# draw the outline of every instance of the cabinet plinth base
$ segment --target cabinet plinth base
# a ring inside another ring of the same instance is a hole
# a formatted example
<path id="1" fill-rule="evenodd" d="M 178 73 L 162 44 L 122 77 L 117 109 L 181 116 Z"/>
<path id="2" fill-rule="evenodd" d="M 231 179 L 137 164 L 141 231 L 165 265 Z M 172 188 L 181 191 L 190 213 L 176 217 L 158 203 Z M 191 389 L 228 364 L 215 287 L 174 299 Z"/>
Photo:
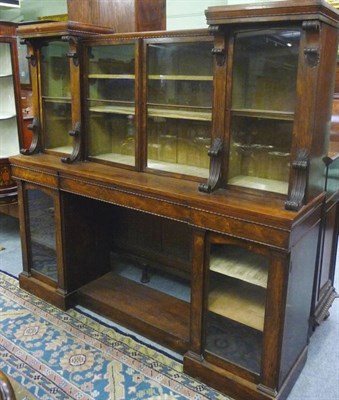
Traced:
<path id="1" fill-rule="evenodd" d="M 190 304 L 183 301 L 145 286 L 138 284 L 111 272 L 85 286 L 78 291 L 77 298 L 79 304 L 147 337 L 162 345 L 180 353 L 184 353 L 188 349 L 189 337 L 189 328 Z"/>
<path id="2" fill-rule="evenodd" d="M 334 287 L 333 286 L 329 284 L 325 294 L 323 296 L 321 300 L 318 304 L 314 312 L 313 317 L 313 327 L 314 329 L 322 323 L 329 315 L 329 310 L 332 305 L 333 301 L 339 296 L 336 292 Z"/>
<path id="3" fill-rule="evenodd" d="M 21 288 L 36 296 L 53 305 L 63 310 L 66 310 L 74 305 L 74 293 L 69 294 L 65 295 L 61 293 L 55 288 L 31 276 L 26 276 L 23 272 L 19 276 L 19 283 Z"/>
<path id="4" fill-rule="evenodd" d="M 260 400 L 277 399 L 281 400 L 286 399 L 305 364 L 307 357 L 307 346 L 300 356 L 278 392 L 273 389 L 267 388 L 261 384 L 251 382 L 215 365 L 210 363 L 195 353 L 189 352 L 184 355 L 184 372 L 193 377 L 200 380 L 210 386 L 229 396 L 238 400 Z"/>

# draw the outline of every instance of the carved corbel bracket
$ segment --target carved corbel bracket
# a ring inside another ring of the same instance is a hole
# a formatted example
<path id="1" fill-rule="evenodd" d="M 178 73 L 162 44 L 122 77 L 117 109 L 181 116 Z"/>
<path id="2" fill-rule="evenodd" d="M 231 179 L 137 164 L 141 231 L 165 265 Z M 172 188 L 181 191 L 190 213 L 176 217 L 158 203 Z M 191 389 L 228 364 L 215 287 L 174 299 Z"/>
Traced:
<path id="1" fill-rule="evenodd" d="M 210 163 L 210 174 L 208 179 L 206 183 L 201 183 L 199 186 L 199 191 L 207 193 L 214 191 L 217 187 L 220 178 L 221 172 L 222 150 L 223 146 L 223 142 L 221 138 L 218 137 L 213 140 L 211 147 L 208 152 L 208 154 L 211 160 Z"/>
<path id="2" fill-rule="evenodd" d="M 225 49 L 224 40 L 216 40 L 215 46 L 211 51 L 212 55 L 215 56 L 217 65 L 220 67 L 224 65 L 226 60 L 226 53 Z M 210 26 L 209 27 L 209 33 L 214 35 L 216 36 L 220 35 L 221 31 L 220 26 L 218 25 L 212 25 Z"/>
<path id="3" fill-rule="evenodd" d="M 37 64 L 37 58 L 32 49 L 28 50 L 28 54 L 26 55 L 26 59 L 27 59 L 31 66 L 35 67 Z M 27 48 L 29 49 L 28 44 L 31 42 L 27 39 L 25 38 L 21 38 L 23 39 L 20 39 L 20 44 L 25 45 L 27 45 Z"/>
<path id="4" fill-rule="evenodd" d="M 81 144 L 81 126 L 80 122 L 76 122 L 75 126 L 73 130 L 69 131 L 69 135 L 73 137 L 74 138 L 72 154 L 70 156 L 61 158 L 62 162 L 70 164 L 74 162 L 78 157 L 80 152 Z"/>
<path id="5" fill-rule="evenodd" d="M 226 53 L 224 48 L 220 48 L 214 47 L 211 51 L 214 56 L 216 57 L 216 61 L 218 66 L 222 66 L 225 64 L 226 58 Z"/>
<path id="6" fill-rule="evenodd" d="M 79 65 L 79 56 L 77 51 L 76 50 L 78 46 L 79 38 L 75 36 L 69 35 L 65 36 L 62 36 L 61 40 L 68 42 L 73 46 L 70 47 L 74 48 L 74 50 L 67 53 L 67 55 L 68 57 L 73 59 L 73 62 L 74 66 L 78 67 Z"/>
<path id="7" fill-rule="evenodd" d="M 35 55 L 33 54 L 30 54 L 26 55 L 26 58 L 33 68 L 34 67 L 37 65 L 37 59 Z"/>
<path id="8" fill-rule="evenodd" d="M 319 63 L 320 59 L 320 52 L 319 48 L 313 47 L 315 48 L 306 48 L 304 49 L 304 53 L 306 60 L 308 66 L 312 68 L 316 67 Z"/>
<path id="9" fill-rule="evenodd" d="M 40 123 L 39 119 L 35 117 L 33 120 L 32 124 L 28 125 L 27 129 L 31 130 L 32 132 L 32 141 L 29 149 L 22 149 L 20 150 L 21 154 L 27 155 L 31 155 L 39 151 L 40 150 L 39 146 L 40 142 L 40 134 L 41 130 Z"/>
<path id="10" fill-rule="evenodd" d="M 309 153 L 307 149 L 299 149 L 297 155 L 296 161 L 293 161 L 292 166 L 295 171 L 295 177 L 290 195 L 288 199 L 285 203 L 285 209 L 293 211 L 298 211 L 304 203 L 305 200 L 309 168 Z"/>
<path id="11" fill-rule="evenodd" d="M 312 68 L 316 67 L 319 63 L 320 59 L 320 47 L 318 41 L 320 29 L 320 25 L 319 21 L 303 21 L 302 27 L 306 33 L 306 41 L 307 43 L 304 49 L 304 55 L 306 60 L 306 64 Z"/>

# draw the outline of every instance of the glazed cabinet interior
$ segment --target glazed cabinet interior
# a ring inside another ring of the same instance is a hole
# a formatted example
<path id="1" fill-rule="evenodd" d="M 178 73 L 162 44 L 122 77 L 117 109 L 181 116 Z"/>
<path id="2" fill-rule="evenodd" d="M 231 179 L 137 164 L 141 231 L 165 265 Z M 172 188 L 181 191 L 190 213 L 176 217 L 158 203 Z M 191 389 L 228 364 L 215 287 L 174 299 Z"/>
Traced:
<path id="1" fill-rule="evenodd" d="M 30 148 L 21 150 L 23 154 L 29 155 L 39 152 L 58 155 L 65 163 L 72 162 L 79 157 L 81 136 L 80 79 L 79 57 L 80 59 L 79 41 L 87 36 L 93 36 L 111 32 L 111 29 L 72 21 L 58 22 L 48 22 L 32 25 L 22 25 L 18 27 L 17 31 L 22 43 L 27 46 L 27 59 L 29 63 L 33 96 L 32 109 L 33 121 L 29 128 L 32 132 L 32 139 Z"/>
<path id="2" fill-rule="evenodd" d="M 19 140 L 21 128 L 20 127 L 21 115 L 19 103 L 19 83 L 18 60 L 16 42 L 16 25 L 13 23 L 2 21 L 0 23 L 0 124 L 0 203 L 8 203 L 17 201 L 17 190 L 16 185 L 11 175 L 11 169 L 8 157 L 18 154 L 20 150 Z"/>
<path id="3" fill-rule="evenodd" d="M 253 188 L 287 195 L 290 171 L 293 131 L 294 114 L 296 102 L 296 89 L 301 31 L 297 28 L 293 29 L 285 29 L 277 28 L 260 30 L 254 33 L 241 32 L 236 33 L 233 45 L 234 57 L 232 69 L 232 91 L 230 121 L 230 140 L 228 173 L 227 180 L 229 184 L 247 188 Z"/>
<path id="4" fill-rule="evenodd" d="M 199 178 L 207 178 L 209 165 L 208 151 L 211 140 L 213 77 L 212 59 L 210 55 L 213 45 L 212 37 L 195 34 L 195 36 L 183 35 L 175 37 L 166 37 L 135 39 L 118 38 L 86 44 L 85 68 L 86 86 L 85 126 L 88 133 L 86 151 L 86 159 L 96 162 L 122 166 L 128 168 L 178 174 Z"/>
<path id="5" fill-rule="evenodd" d="M 333 270 L 336 255 L 338 177 L 336 171 L 336 157 L 328 158 L 327 154 L 337 48 L 337 11 L 317 0 L 304 0 L 302 4 L 283 2 L 265 3 L 265 7 L 210 7 L 206 12 L 209 30 L 143 32 L 64 39 L 61 33 L 46 37 L 47 24 L 22 27 L 21 34 L 28 46 L 36 115 L 31 149 L 11 159 L 13 174 L 18 183 L 24 270 L 20 276 L 20 286 L 64 309 L 79 303 L 183 355 L 184 371 L 239 400 L 286 398 L 306 360 L 312 329 L 326 317 L 334 297 Z"/>

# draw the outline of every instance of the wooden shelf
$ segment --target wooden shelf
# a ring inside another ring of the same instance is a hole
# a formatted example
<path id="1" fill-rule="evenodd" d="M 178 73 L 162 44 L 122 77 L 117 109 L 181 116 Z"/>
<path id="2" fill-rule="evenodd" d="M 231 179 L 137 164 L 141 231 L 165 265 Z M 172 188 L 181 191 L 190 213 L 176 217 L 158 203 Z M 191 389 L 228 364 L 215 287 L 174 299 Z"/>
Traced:
<path id="1" fill-rule="evenodd" d="M 65 104 L 63 103 L 71 104 L 71 98 L 69 97 L 54 97 L 44 96 L 42 97 L 45 102 L 58 103 L 60 103 Z"/>
<path id="2" fill-rule="evenodd" d="M 47 151 L 51 151 L 61 153 L 67 154 L 71 154 L 73 150 L 73 147 L 69 145 L 65 145 L 65 146 L 52 147 L 46 148 Z"/>
<path id="3" fill-rule="evenodd" d="M 182 174 L 204 178 L 208 179 L 209 170 L 206 168 L 200 168 L 195 166 L 191 166 L 183 164 L 174 163 L 166 162 L 155 160 L 148 160 L 148 164 L 147 167 L 151 169 L 156 169 L 156 170 Z M 95 160 L 99 160 L 134 166 L 135 164 L 135 156 L 124 155 L 116 153 L 104 153 L 94 156 L 90 156 L 90 159 Z M 55 151 L 62 151 L 60 150 L 52 149 Z"/>
<path id="4" fill-rule="evenodd" d="M 157 80 L 180 81 L 213 81 L 213 76 L 185 75 L 148 75 L 148 80 Z M 89 74 L 88 77 L 90 79 L 127 79 L 134 80 L 136 75 L 132 74 L 102 74 Z"/>
<path id="5" fill-rule="evenodd" d="M 88 77 L 90 79 L 120 79 L 135 80 L 135 75 L 133 74 L 89 74 Z"/>
<path id="6" fill-rule="evenodd" d="M 268 110 L 252 109 L 248 109 L 243 108 L 239 109 L 232 109 L 232 115 L 235 116 L 239 116 L 256 118 L 273 119 L 292 121 L 294 120 L 294 112 L 287 112 Z"/>
<path id="7" fill-rule="evenodd" d="M 194 166 L 187 165 L 185 164 L 173 163 L 155 160 L 148 160 L 147 167 L 153 169 L 157 169 L 156 170 L 169 172 L 176 173 L 193 176 L 204 178 L 208 179 L 209 173 L 209 168 L 202 168 Z"/>
<path id="8" fill-rule="evenodd" d="M 213 81 L 213 77 L 212 76 L 198 75 L 148 75 L 148 79 L 153 80 L 161 80 L 180 81 Z"/>
<path id="9" fill-rule="evenodd" d="M 205 111 L 183 110 L 175 110 L 164 108 L 158 108 L 148 107 L 148 117 L 159 117 L 190 120 L 211 121 L 212 119 L 212 111 Z"/>
<path id="10" fill-rule="evenodd" d="M 267 287 L 268 273 L 268 260 L 261 255 L 250 252 L 243 248 L 232 246 L 219 245 L 214 247 L 210 257 L 210 270 L 214 272 L 234 278 L 265 288 Z"/>
<path id="11" fill-rule="evenodd" d="M 182 110 L 175 110 L 164 108 L 160 108 L 148 107 L 148 117 L 159 117 L 177 119 L 193 120 L 208 121 L 212 121 L 212 111 L 204 111 Z M 98 106 L 90 107 L 88 111 L 99 113 L 108 113 L 126 115 L 134 115 L 135 111 L 134 107 L 125 106 L 107 105 Z M 93 98 L 88 100 L 93 101 Z"/>
<path id="12" fill-rule="evenodd" d="M 230 179 L 228 182 L 230 185 L 234 185 L 243 187 L 248 188 L 263 190 L 287 195 L 288 191 L 288 182 L 281 181 L 249 176 L 240 175 Z"/>
<path id="13" fill-rule="evenodd" d="M 124 115 L 135 115 L 135 110 L 134 106 L 126 106 L 106 105 L 103 105 L 99 106 L 89 107 L 89 112 L 100 113 L 117 114 Z M 91 98 L 90 101 L 94 101 Z"/>
<path id="14" fill-rule="evenodd" d="M 217 279 L 213 281 L 213 285 L 208 297 L 208 310 L 217 314 L 255 329 L 259 331 L 263 331 L 264 327 L 265 305 L 266 297 L 266 290 L 258 286 L 254 285 L 235 279 L 224 277 L 219 275 Z"/>
<path id="15" fill-rule="evenodd" d="M 129 165 L 134 166 L 135 164 L 135 157 L 133 156 L 128 155 L 124 155 L 117 153 L 102 153 L 104 154 L 99 154 L 95 156 L 90 156 L 90 159 L 95 160 L 100 160 L 113 162 L 121 164 Z"/>
<path id="16" fill-rule="evenodd" d="M 111 272 L 110 272 L 80 289 L 78 293 L 78 299 L 79 303 L 89 308 L 126 325 L 142 334 L 146 334 L 161 343 L 168 346 L 177 351 L 183 352 L 187 350 L 189 339 L 190 313 L 190 303 L 178 299 L 127 279 Z"/>
<path id="17" fill-rule="evenodd" d="M 5 120 L 10 119 L 16 117 L 16 113 L 10 112 L 0 112 L 0 120 Z"/>

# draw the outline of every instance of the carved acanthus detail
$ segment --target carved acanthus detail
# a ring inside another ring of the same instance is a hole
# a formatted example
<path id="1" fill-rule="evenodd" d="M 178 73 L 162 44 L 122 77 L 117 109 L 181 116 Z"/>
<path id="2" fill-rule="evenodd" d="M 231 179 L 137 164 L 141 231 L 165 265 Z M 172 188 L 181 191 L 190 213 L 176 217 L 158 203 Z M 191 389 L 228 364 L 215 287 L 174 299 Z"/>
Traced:
<path id="1" fill-rule="evenodd" d="M 292 164 L 292 166 L 295 171 L 295 175 L 292 189 L 289 198 L 285 203 L 285 209 L 293 211 L 298 211 L 305 202 L 306 191 L 308 178 L 309 162 L 309 153 L 307 149 L 299 149 L 298 151 L 296 160 Z"/>
<path id="2" fill-rule="evenodd" d="M 222 150 L 223 146 L 223 142 L 221 138 L 217 136 L 212 143 L 211 147 L 208 152 L 208 154 L 211 160 L 210 163 L 210 174 L 207 182 L 199 185 L 199 191 L 209 193 L 216 189 L 220 178 L 221 172 Z"/>
<path id="3" fill-rule="evenodd" d="M 29 149 L 22 149 L 20 150 L 21 154 L 28 155 L 34 154 L 40 150 L 40 136 L 41 128 L 39 119 L 35 117 L 33 120 L 32 124 L 28 125 L 27 129 L 31 130 L 32 132 L 32 141 Z"/>
<path id="4" fill-rule="evenodd" d="M 61 158 L 62 162 L 70 164 L 74 162 L 78 157 L 80 152 L 81 144 L 81 126 L 80 122 L 76 122 L 75 126 L 73 130 L 69 131 L 69 135 L 73 137 L 74 139 L 73 146 L 73 150 L 71 155 L 67 157 L 66 157 Z"/>

